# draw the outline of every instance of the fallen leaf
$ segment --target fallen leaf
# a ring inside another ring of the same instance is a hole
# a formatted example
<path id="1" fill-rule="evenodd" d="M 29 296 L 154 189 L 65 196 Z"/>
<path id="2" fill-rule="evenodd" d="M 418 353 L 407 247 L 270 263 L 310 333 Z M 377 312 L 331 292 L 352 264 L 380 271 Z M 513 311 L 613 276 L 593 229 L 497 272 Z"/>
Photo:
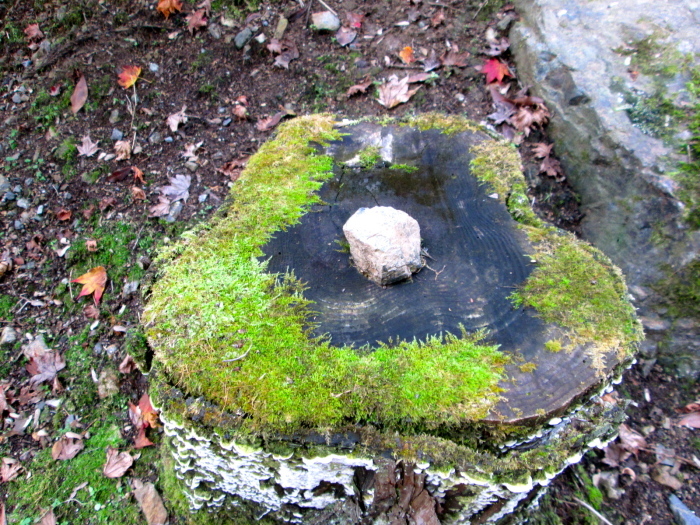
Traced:
<path id="1" fill-rule="evenodd" d="M 539 143 L 534 144 L 532 149 L 533 153 L 536 158 L 546 158 L 551 155 L 551 151 L 554 145 L 555 144 L 551 143 L 553 144 Z"/>
<path id="2" fill-rule="evenodd" d="M 537 107 L 523 106 L 519 107 L 514 115 L 510 118 L 510 122 L 514 127 L 528 136 L 532 129 L 537 126 L 542 126 L 548 122 L 550 114 L 548 110 L 542 105 L 535 106 Z"/>
<path id="3" fill-rule="evenodd" d="M 185 151 L 181 155 L 190 161 L 195 162 L 199 160 L 196 153 L 198 149 L 200 149 L 203 143 L 201 140 L 200 142 L 195 144 L 191 143 L 185 145 Z"/>
<path id="4" fill-rule="evenodd" d="M 496 81 L 500 83 L 505 76 L 513 77 L 507 65 L 497 58 L 493 58 L 486 61 L 482 67 L 481 72 L 486 75 L 486 81 L 488 85 Z"/>
<path id="5" fill-rule="evenodd" d="M 433 28 L 438 26 L 442 23 L 443 23 L 446 17 L 444 9 L 440 9 L 431 19 L 431 25 Z"/>
<path id="6" fill-rule="evenodd" d="M 389 109 L 406 102 L 417 92 L 420 86 L 409 91 L 408 84 L 409 77 L 406 77 L 400 80 L 393 74 L 386 82 L 378 87 L 379 97 L 376 99 L 379 103 Z"/>
<path id="7" fill-rule="evenodd" d="M 247 107 L 241 104 L 236 104 L 233 109 L 233 114 L 240 120 L 247 120 L 248 116 L 248 112 Z"/>
<path id="8" fill-rule="evenodd" d="M 243 159 L 238 159 L 225 163 L 221 168 L 217 168 L 217 171 L 229 177 L 232 182 L 235 182 L 239 178 L 241 173 L 244 166 L 247 161 L 247 156 Z"/>
<path id="9" fill-rule="evenodd" d="M 185 113 L 187 106 L 183 105 L 182 109 L 178 112 L 171 114 L 166 120 L 167 125 L 169 126 L 172 132 L 176 132 L 178 128 L 179 124 L 186 123 L 187 121 L 187 117 Z"/>
<path id="10" fill-rule="evenodd" d="M 83 438 L 77 434 L 69 433 L 70 437 L 68 434 L 64 435 L 57 441 L 56 441 L 52 447 L 52 458 L 55 460 L 69 460 L 76 456 L 84 447 Z"/>
<path id="11" fill-rule="evenodd" d="M 668 467 L 660 466 L 655 469 L 652 473 L 651 477 L 659 483 L 669 487 L 674 490 L 679 490 L 684 485 L 676 477 L 671 474 Z"/>
<path id="12" fill-rule="evenodd" d="M 458 46 L 454 45 L 440 57 L 440 61 L 443 67 L 466 67 L 468 63 L 466 62 L 470 55 L 469 51 L 460 54 Z"/>
<path id="13" fill-rule="evenodd" d="M 410 75 L 407 80 L 408 84 L 413 83 L 423 82 L 435 76 L 436 75 L 432 73 L 423 72 Z"/>
<path id="14" fill-rule="evenodd" d="M 64 208 L 60 208 L 60 209 L 56 211 L 56 218 L 60 221 L 65 221 L 70 219 L 72 215 L 71 211 Z"/>
<path id="15" fill-rule="evenodd" d="M 161 194 L 170 198 L 171 202 L 174 202 L 178 200 L 185 202 L 189 196 L 189 188 L 191 184 L 191 177 L 188 175 L 176 175 L 170 179 L 169 177 L 170 184 L 159 188 Z"/>
<path id="16" fill-rule="evenodd" d="M 132 482 L 134 496 L 138 502 L 146 518 L 148 525 L 165 525 L 168 521 L 168 515 L 160 497 L 153 484 L 149 482 L 143 483 L 135 478 Z"/>
<path id="17" fill-rule="evenodd" d="M 146 199 L 146 195 L 143 189 L 140 188 L 135 186 L 132 186 L 130 190 L 131 190 L 132 197 L 136 200 L 144 200 Z"/>
<path id="18" fill-rule="evenodd" d="M 20 462 L 13 458 L 8 457 L 4 457 L 2 460 L 2 464 L 0 467 L 0 483 L 8 482 L 16 478 L 19 474 L 22 469 Z"/>
<path id="19" fill-rule="evenodd" d="M 367 88 L 372 85 L 372 80 L 367 78 L 362 82 L 358 84 L 352 86 L 348 89 L 346 93 L 346 97 L 348 98 L 358 93 L 366 93 Z"/>
<path id="20" fill-rule="evenodd" d="M 213 0 L 203 0 L 203 1 L 199 3 L 196 7 L 198 8 L 196 9 L 203 9 L 208 17 L 209 15 L 210 17 L 211 9 L 211 1 Z"/>
<path id="21" fill-rule="evenodd" d="M 169 213 L 171 201 L 166 197 L 162 195 L 158 195 L 158 203 L 149 207 L 149 217 L 156 217 L 167 216 Z"/>
<path id="22" fill-rule="evenodd" d="M 49 509 L 42 517 L 41 522 L 40 520 L 39 525 L 56 525 L 57 521 L 53 509 Z"/>
<path id="23" fill-rule="evenodd" d="M 700 412 L 692 412 L 681 419 L 677 424 L 679 426 L 684 426 L 692 428 L 700 428 Z"/>
<path id="24" fill-rule="evenodd" d="M 365 16 L 364 14 L 350 12 L 346 12 L 346 19 L 349 26 L 356 29 L 360 29 L 364 20 Z"/>
<path id="25" fill-rule="evenodd" d="M 32 342 L 22 348 L 24 354 L 29 360 L 26 369 L 31 376 L 30 380 L 30 384 L 34 385 L 55 379 L 57 373 L 65 367 L 65 360 L 61 355 L 48 347 L 41 336 L 37 336 Z"/>
<path id="26" fill-rule="evenodd" d="M 140 182 L 141 184 L 145 184 L 145 181 L 143 177 L 143 172 L 137 167 L 132 165 L 131 169 L 133 173 L 135 182 Z"/>
<path id="27" fill-rule="evenodd" d="M 643 436 L 629 427 L 625 424 L 621 424 L 619 430 L 619 438 L 621 447 L 630 452 L 636 456 L 640 448 L 646 448 L 647 444 Z"/>
<path id="28" fill-rule="evenodd" d="M 93 296 L 95 305 L 99 304 L 100 299 L 104 291 L 107 280 L 107 274 L 105 268 L 101 266 L 90 269 L 92 270 L 72 281 L 84 285 L 78 297 L 94 294 Z"/>
<path id="29" fill-rule="evenodd" d="M 177 11 L 180 12 L 182 8 L 182 0 L 158 0 L 157 10 L 160 12 L 168 19 L 170 15 Z"/>
<path id="30" fill-rule="evenodd" d="M 124 374 L 128 374 L 132 372 L 138 368 L 132 356 L 128 354 L 126 356 L 120 364 L 118 370 Z"/>
<path id="31" fill-rule="evenodd" d="M 117 161 L 130 159 L 131 155 L 131 145 L 129 141 L 125 140 L 119 140 L 114 145 L 115 152 L 117 155 L 115 159 Z"/>
<path id="32" fill-rule="evenodd" d="M 341 46 L 346 46 L 353 42 L 357 35 L 357 31 L 348 27 L 344 26 L 337 30 L 335 35 L 336 39 Z"/>
<path id="33" fill-rule="evenodd" d="M 685 413 L 697 412 L 700 411 L 700 401 L 696 401 L 694 402 L 689 404 L 679 409 L 676 409 L 678 412 Z"/>
<path id="34" fill-rule="evenodd" d="M 131 66 L 122 66 L 121 72 L 118 75 L 118 84 L 124 88 L 127 89 L 135 84 L 142 70 L 143 69 L 137 66 L 129 65 Z"/>
<path id="35" fill-rule="evenodd" d="M 90 157 L 96 153 L 99 149 L 97 145 L 99 143 L 94 143 L 89 136 L 90 135 L 85 135 L 82 139 L 82 145 L 77 146 L 77 150 L 80 156 Z"/>
<path id="36" fill-rule="evenodd" d="M 633 483 L 636 479 L 636 474 L 634 470 L 631 468 L 627 467 L 623 469 L 622 469 L 620 473 L 622 475 L 626 475 L 630 477 Z"/>
<path id="37" fill-rule="evenodd" d="M 406 45 L 398 54 L 399 58 L 401 59 L 404 64 L 410 64 L 416 61 L 412 47 Z"/>
<path id="38" fill-rule="evenodd" d="M 30 40 L 39 40 L 43 39 L 44 35 L 40 29 L 38 23 L 34 23 L 36 24 L 31 24 L 27 26 L 24 30 L 26 37 Z"/>
<path id="39" fill-rule="evenodd" d="M 260 131 L 267 131 L 275 127 L 287 113 L 286 111 L 280 111 L 271 117 L 264 119 L 259 120 L 256 124 L 256 129 Z"/>
<path id="40" fill-rule="evenodd" d="M 186 18 L 188 29 L 192 35 L 196 29 L 207 26 L 207 20 L 204 18 L 205 14 L 205 9 L 200 9 L 188 15 Z"/>
<path id="41" fill-rule="evenodd" d="M 61 92 L 62 87 L 60 84 L 56 84 L 58 85 L 51 86 L 49 90 L 49 95 L 53 97 L 59 96 Z"/>
<path id="42" fill-rule="evenodd" d="M 552 157 L 545 157 L 539 167 L 539 173 L 545 173 L 547 176 L 552 177 L 558 182 L 562 182 L 565 178 L 560 162 L 556 159 Z"/>
<path id="43" fill-rule="evenodd" d="M 127 470 L 132 466 L 134 460 L 132 456 L 125 452 L 120 452 L 116 449 L 108 446 L 106 452 L 107 456 L 107 460 L 103 468 L 103 474 L 109 478 L 118 478 L 124 475 Z"/>
<path id="44" fill-rule="evenodd" d="M 288 69 L 291 61 L 300 57 L 299 52 L 295 43 L 286 39 L 275 43 L 276 39 L 272 39 L 271 44 L 275 49 L 279 49 L 279 54 L 275 59 L 274 65 Z M 269 45 L 267 49 L 271 49 Z"/>
<path id="45" fill-rule="evenodd" d="M 510 46 L 510 41 L 504 37 L 499 40 L 494 40 L 489 42 L 489 49 L 484 52 L 491 56 L 498 56 L 504 53 Z"/>
<path id="46" fill-rule="evenodd" d="M 158 419 L 159 419 L 158 412 L 153 407 L 150 400 L 150 396 L 146 393 L 144 393 L 139 400 L 138 406 L 141 412 L 144 423 L 152 428 L 156 428 L 159 426 Z"/>
<path id="47" fill-rule="evenodd" d="M 146 427 L 140 427 L 137 435 L 134 440 L 134 448 L 139 449 L 154 445 L 154 443 L 147 438 L 146 433 Z"/>
<path id="48" fill-rule="evenodd" d="M 605 450 L 605 455 L 602 461 L 608 465 L 612 467 L 617 467 L 631 455 L 631 453 L 625 450 L 617 443 L 609 443 Z"/>
<path id="49" fill-rule="evenodd" d="M 99 318 L 100 314 L 99 309 L 93 304 L 89 304 L 84 308 L 83 313 L 84 314 L 86 318 L 97 320 Z"/>
<path id="50" fill-rule="evenodd" d="M 132 172 L 132 166 L 123 167 L 118 169 L 114 171 L 105 179 L 109 182 L 120 182 L 125 180 Z"/>
<path id="51" fill-rule="evenodd" d="M 101 212 L 105 211 L 108 207 L 117 205 L 116 204 L 116 199 L 112 197 L 106 197 L 101 199 L 98 206 Z"/>
<path id="52" fill-rule="evenodd" d="M 5 507 L 4 502 L 0 502 L 0 525 L 7 525 Z"/>
<path id="53" fill-rule="evenodd" d="M 89 207 L 82 210 L 81 213 L 85 219 L 89 220 L 92 216 L 94 212 L 95 208 L 95 204 L 91 204 Z"/>
<path id="54" fill-rule="evenodd" d="M 85 75 L 81 75 L 75 87 L 70 99 L 71 103 L 71 111 L 75 114 L 84 106 L 87 100 L 88 96 L 88 88 L 86 80 L 84 76 Z"/>
<path id="55" fill-rule="evenodd" d="M 9 388 L 9 385 L 0 385 L 0 417 L 2 417 L 5 411 L 8 410 L 9 406 L 7 402 L 6 394 L 5 393 L 6 389 Z"/>

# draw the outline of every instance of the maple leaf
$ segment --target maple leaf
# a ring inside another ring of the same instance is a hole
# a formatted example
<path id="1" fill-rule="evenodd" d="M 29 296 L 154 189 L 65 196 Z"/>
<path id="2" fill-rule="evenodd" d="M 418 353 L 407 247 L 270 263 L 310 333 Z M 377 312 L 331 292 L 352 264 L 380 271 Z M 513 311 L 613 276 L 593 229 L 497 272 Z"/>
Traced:
<path id="1" fill-rule="evenodd" d="M 453 45 L 452 48 L 447 51 L 440 57 L 440 61 L 445 68 L 450 66 L 457 67 L 467 67 L 467 60 L 471 54 L 469 52 L 459 53 L 459 48 L 457 45 Z"/>
<path id="2" fill-rule="evenodd" d="M 149 207 L 149 217 L 156 217 L 167 216 L 169 213 L 171 201 L 166 197 L 162 195 L 158 195 L 158 203 L 154 205 Z"/>
<path id="3" fill-rule="evenodd" d="M 273 65 L 287 69 L 289 68 L 289 63 L 293 60 L 298 59 L 300 55 L 297 47 L 295 43 L 285 39 L 279 42 L 275 47 L 280 49 L 279 54 L 275 59 L 275 61 Z"/>
<path id="4" fill-rule="evenodd" d="M 58 372 L 64 368 L 66 363 L 63 357 L 57 353 L 52 351 L 42 356 L 31 358 L 25 369 L 31 374 L 30 383 L 35 384 L 54 380 Z"/>
<path id="5" fill-rule="evenodd" d="M 100 314 L 99 309 L 92 304 L 89 304 L 84 308 L 83 313 L 84 314 L 86 318 L 95 320 L 98 319 Z"/>
<path id="6" fill-rule="evenodd" d="M 239 178 L 242 170 L 245 166 L 248 160 L 248 156 L 230 161 L 224 164 L 221 168 L 218 168 L 215 170 L 227 176 L 234 182 Z"/>
<path id="7" fill-rule="evenodd" d="M 89 136 L 90 135 L 85 135 L 82 139 L 82 145 L 77 146 L 77 150 L 80 156 L 90 157 L 96 153 L 99 149 L 97 145 L 100 142 L 94 143 Z"/>
<path id="8" fill-rule="evenodd" d="M 646 448 L 647 444 L 643 436 L 629 427 L 625 424 L 621 424 L 619 430 L 619 437 L 621 448 L 630 452 L 636 456 L 640 448 Z"/>
<path id="9" fill-rule="evenodd" d="M 145 181 L 143 177 L 143 172 L 137 167 L 132 165 L 131 169 L 133 173 L 134 177 L 134 182 L 140 182 L 141 184 L 145 184 Z"/>
<path id="10" fill-rule="evenodd" d="M 44 35 L 40 29 L 38 23 L 34 23 L 36 24 L 31 24 L 27 26 L 24 30 L 24 32 L 28 40 L 39 40 L 43 39 Z"/>
<path id="11" fill-rule="evenodd" d="M 549 176 L 554 178 L 558 182 L 565 180 L 562 170 L 560 162 L 556 159 L 550 156 L 544 158 L 539 168 L 539 173 L 544 173 Z"/>
<path id="12" fill-rule="evenodd" d="M 204 18 L 205 14 L 205 9 L 200 9 L 188 15 L 186 18 L 187 23 L 189 32 L 192 34 L 194 33 L 195 29 L 207 26 L 207 20 Z"/>
<path id="13" fill-rule="evenodd" d="M 0 467 L 0 482 L 7 482 L 12 480 L 16 478 L 19 474 L 22 469 L 20 462 L 15 459 L 8 457 L 4 457 L 2 460 L 2 464 Z"/>
<path id="14" fill-rule="evenodd" d="M 108 446 L 106 452 L 107 456 L 107 460 L 103 468 L 103 474 L 109 478 L 118 478 L 124 475 L 127 470 L 132 466 L 134 460 L 132 456 L 125 452 L 120 452 L 116 449 Z"/>
<path id="15" fill-rule="evenodd" d="M 144 200 L 146 199 L 146 195 L 143 189 L 140 188 L 136 186 L 132 186 L 130 190 L 133 198 L 136 200 Z"/>
<path id="16" fill-rule="evenodd" d="M 487 85 L 497 81 L 500 83 L 505 76 L 513 77 L 507 65 L 497 58 L 492 58 L 485 62 L 481 69 L 481 73 L 485 74 Z"/>
<path id="17" fill-rule="evenodd" d="M 117 155 L 115 159 L 116 161 L 125 160 L 129 159 L 131 155 L 131 144 L 126 140 L 119 140 L 114 145 L 115 152 Z M 129 172 L 132 170 L 129 166 Z"/>
<path id="18" fill-rule="evenodd" d="M 399 58 L 401 59 L 404 64 L 410 64 L 416 61 L 414 54 L 413 48 L 409 46 L 405 46 L 398 54 Z"/>
<path id="19" fill-rule="evenodd" d="M 183 105 L 182 109 L 178 112 L 172 114 L 167 117 L 166 122 L 168 126 L 169 126 L 172 132 L 176 132 L 178 128 L 179 124 L 186 123 L 188 118 L 185 113 L 187 106 Z"/>
<path id="20" fill-rule="evenodd" d="M 546 158 L 551 155 L 551 151 L 554 145 L 555 144 L 537 143 L 534 144 L 532 149 L 533 153 L 536 158 Z"/>
<path id="21" fill-rule="evenodd" d="M 386 82 L 378 87 L 379 96 L 377 100 L 379 103 L 389 109 L 406 102 L 417 92 L 420 86 L 414 89 L 409 90 L 409 77 L 406 77 L 400 80 L 393 74 Z"/>
<path id="22" fill-rule="evenodd" d="M 52 448 L 52 458 L 55 460 L 69 460 L 76 456 L 84 447 L 83 438 L 78 434 L 69 432 L 64 435 L 56 442 L 54 444 Z"/>
<path id="23" fill-rule="evenodd" d="M 127 89 L 135 84 L 143 68 L 136 66 L 122 66 L 122 70 L 118 75 L 118 84 L 124 88 Z"/>
<path id="24" fill-rule="evenodd" d="M 201 141 L 195 144 L 191 143 L 185 145 L 185 151 L 181 155 L 190 161 L 195 162 L 199 161 L 196 151 L 201 148 L 203 142 Z"/>
<path id="25" fill-rule="evenodd" d="M 158 0 L 157 10 L 160 12 L 168 19 L 170 15 L 177 11 L 180 12 L 182 8 L 182 0 Z"/>
<path id="26" fill-rule="evenodd" d="M 162 195 L 170 198 L 171 202 L 181 200 L 185 203 L 189 195 L 189 188 L 191 184 L 191 177 L 188 175 L 176 175 L 169 179 L 170 185 L 159 188 L 159 190 Z"/>
<path id="27" fill-rule="evenodd" d="M 101 298 L 107 281 L 107 274 L 105 268 L 101 266 L 92 269 L 85 274 L 71 281 L 84 285 L 78 297 L 94 294 L 93 296 L 95 305 L 99 304 Z"/>
<path id="28" fill-rule="evenodd" d="M 348 98 L 358 93 L 366 93 L 367 88 L 372 85 L 372 80 L 367 78 L 362 82 L 358 84 L 352 86 L 347 90 L 346 95 Z"/>
<path id="29" fill-rule="evenodd" d="M 271 117 L 259 120 L 256 124 L 256 129 L 260 131 L 267 131 L 275 127 L 287 113 L 286 111 L 280 111 Z"/>
<path id="30" fill-rule="evenodd" d="M 76 85 L 73 93 L 70 98 L 71 104 L 71 111 L 75 114 L 83 107 L 87 100 L 88 96 L 88 89 L 86 81 L 84 75 L 80 75 L 80 77 Z"/>

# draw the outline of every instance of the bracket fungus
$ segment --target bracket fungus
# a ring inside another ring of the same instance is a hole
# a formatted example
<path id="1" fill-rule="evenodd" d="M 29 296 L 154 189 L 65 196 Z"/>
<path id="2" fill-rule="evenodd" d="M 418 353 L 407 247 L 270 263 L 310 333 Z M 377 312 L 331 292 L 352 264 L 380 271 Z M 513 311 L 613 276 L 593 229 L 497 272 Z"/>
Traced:
<path id="1" fill-rule="evenodd" d="M 396 495 L 411 485 L 410 508 L 442 523 L 461 523 L 486 510 L 493 521 L 510 512 L 584 452 L 614 436 L 621 410 L 591 402 L 631 361 L 641 332 L 620 273 L 600 251 L 539 220 L 530 207 L 517 151 L 463 118 L 425 115 L 409 121 L 337 123 L 330 116 L 318 115 L 288 121 L 251 159 L 218 216 L 161 254 L 159 279 L 153 284 L 144 318 L 155 357 L 154 399 L 161 409 L 171 457 L 170 471 L 192 511 L 270 522 L 321 523 L 371 523 L 398 506 Z M 426 267 L 408 279 L 382 289 L 351 266 L 342 226 L 358 209 L 378 206 L 401 210 L 419 222 Z"/>

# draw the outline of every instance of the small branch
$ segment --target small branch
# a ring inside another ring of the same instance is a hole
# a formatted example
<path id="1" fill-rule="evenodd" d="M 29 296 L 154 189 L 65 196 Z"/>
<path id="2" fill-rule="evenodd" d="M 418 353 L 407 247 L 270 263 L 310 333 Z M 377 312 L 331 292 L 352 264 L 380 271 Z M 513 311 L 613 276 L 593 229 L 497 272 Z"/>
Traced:
<path id="1" fill-rule="evenodd" d="M 331 396 L 335 398 L 338 398 L 346 394 L 347 394 L 351 393 L 354 389 L 354 388 L 340 393 L 334 394 L 336 393 L 330 393 Z"/>
<path id="2" fill-rule="evenodd" d="M 614 525 L 610 521 L 597 511 L 591 506 L 585 502 L 575 497 L 574 496 L 574 501 L 586 508 L 588 510 L 602 522 L 606 525 Z"/>
<path id="3" fill-rule="evenodd" d="M 338 16 L 337 12 L 332 9 L 329 5 L 324 2 L 324 0 L 318 0 L 326 9 L 332 13 L 337 17 Z"/>
<path id="4" fill-rule="evenodd" d="M 245 358 L 249 353 L 252 347 L 252 345 L 250 345 L 247 351 L 243 354 L 235 358 L 222 360 L 222 362 L 234 362 Z"/>
<path id="5" fill-rule="evenodd" d="M 477 16 L 478 16 L 480 12 L 485 6 L 488 2 L 490 0 L 484 0 L 479 7 L 473 17 L 473 20 L 475 20 Z"/>
<path id="6" fill-rule="evenodd" d="M 439 271 L 436 270 L 430 267 L 429 265 L 425 264 L 425 267 L 432 271 L 436 274 L 435 276 L 435 280 L 437 280 L 438 276 L 445 270 L 446 266 L 445 264 L 442 269 Z"/>

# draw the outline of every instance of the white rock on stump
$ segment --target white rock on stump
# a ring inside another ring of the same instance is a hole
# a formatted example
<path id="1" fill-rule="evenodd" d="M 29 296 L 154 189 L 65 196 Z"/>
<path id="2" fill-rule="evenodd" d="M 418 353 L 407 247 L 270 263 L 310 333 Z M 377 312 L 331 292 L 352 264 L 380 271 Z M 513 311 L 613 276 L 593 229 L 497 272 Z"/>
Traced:
<path id="1" fill-rule="evenodd" d="M 404 212 L 390 207 L 379 206 L 371 208 L 361 208 L 353 214 L 343 226 L 343 231 L 349 243 L 351 256 L 358 270 L 378 285 L 387 285 L 407 278 L 422 267 L 420 252 L 420 229 L 417 221 Z"/>

